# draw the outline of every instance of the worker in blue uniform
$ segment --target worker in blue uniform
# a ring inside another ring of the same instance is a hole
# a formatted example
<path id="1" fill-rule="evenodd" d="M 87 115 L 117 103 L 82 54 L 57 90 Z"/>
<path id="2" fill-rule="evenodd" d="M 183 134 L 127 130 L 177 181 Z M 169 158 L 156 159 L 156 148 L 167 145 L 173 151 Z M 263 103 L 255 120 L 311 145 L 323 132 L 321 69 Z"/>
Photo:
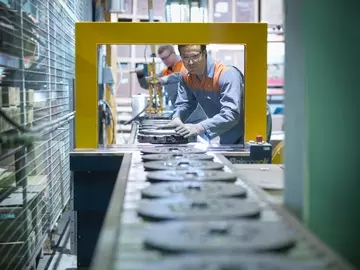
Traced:
<path id="1" fill-rule="evenodd" d="M 244 144 L 244 111 L 243 107 L 244 87 L 244 82 L 242 74 L 237 68 L 225 65 L 213 60 L 210 55 L 207 54 L 206 45 L 179 45 L 179 52 L 187 72 L 181 74 L 178 95 L 175 105 L 175 111 L 171 122 L 169 126 L 174 127 L 177 133 L 185 137 L 201 135 L 210 140 L 218 136 L 220 137 L 220 144 Z M 183 123 L 196 108 L 197 104 L 201 105 L 208 118 L 196 124 L 189 124 Z M 271 128 L 271 117 L 269 107 L 268 108 L 268 123 L 267 140 L 270 140 Z"/>
<path id="2" fill-rule="evenodd" d="M 179 81 L 179 74 L 186 72 L 182 61 L 179 55 L 176 54 L 173 45 L 169 44 L 164 45 L 159 45 L 157 52 L 158 56 L 166 66 L 161 72 L 157 74 L 160 83 L 165 89 L 165 104 L 168 104 L 169 100 L 171 102 L 170 109 L 174 109 L 175 102 L 177 97 L 177 92 Z M 188 123 L 197 123 L 207 118 L 200 104 L 187 120 Z M 142 88 L 148 89 L 148 83 L 149 77 L 146 77 L 143 66 L 135 69 L 137 77 L 139 83 Z"/>

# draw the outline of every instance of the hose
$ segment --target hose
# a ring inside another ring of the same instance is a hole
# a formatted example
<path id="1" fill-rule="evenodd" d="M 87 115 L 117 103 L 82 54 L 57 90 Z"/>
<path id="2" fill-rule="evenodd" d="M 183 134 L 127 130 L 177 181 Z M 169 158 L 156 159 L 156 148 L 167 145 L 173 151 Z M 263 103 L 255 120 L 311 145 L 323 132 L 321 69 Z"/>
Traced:
<path id="1" fill-rule="evenodd" d="M 124 125 L 128 125 L 132 123 L 134 121 L 138 119 L 141 114 L 145 111 L 147 107 L 146 107 L 142 110 L 135 116 L 128 121 L 124 123 Z"/>

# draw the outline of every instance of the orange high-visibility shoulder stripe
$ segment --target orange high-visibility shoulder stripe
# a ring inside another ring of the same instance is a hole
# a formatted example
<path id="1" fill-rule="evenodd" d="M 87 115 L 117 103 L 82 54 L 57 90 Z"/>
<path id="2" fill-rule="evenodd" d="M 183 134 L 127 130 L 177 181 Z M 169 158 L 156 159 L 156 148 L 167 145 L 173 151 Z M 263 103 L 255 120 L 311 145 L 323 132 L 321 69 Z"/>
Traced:
<path id="1" fill-rule="evenodd" d="M 186 68 L 185 68 L 183 64 L 181 66 L 180 73 L 184 74 L 188 74 L 188 72 Z"/>
<path id="2" fill-rule="evenodd" d="M 214 90 L 212 91 L 220 91 L 220 87 L 219 84 L 220 78 L 223 73 L 228 70 L 228 68 L 227 66 L 223 64 L 218 62 L 219 61 L 214 61 L 214 69 L 213 78 L 213 82 L 212 86 Z"/>
<path id="3" fill-rule="evenodd" d="M 170 69 L 167 67 L 163 69 L 161 75 L 164 76 L 170 75 L 170 74 L 178 72 L 182 72 L 182 71 L 184 67 L 183 68 L 183 63 L 181 60 L 179 61 L 174 65 L 173 69 Z"/>
<path id="4" fill-rule="evenodd" d="M 175 65 L 173 69 L 173 72 L 181 72 L 184 66 L 182 61 L 180 61 L 182 60 L 178 61 Z"/>
<path id="5" fill-rule="evenodd" d="M 192 88 L 191 78 L 190 74 L 187 74 L 187 72 L 181 72 L 181 75 L 183 79 L 184 83 L 187 88 Z"/>
<path id="6" fill-rule="evenodd" d="M 207 74 L 207 76 L 203 76 L 202 80 L 201 80 L 194 74 L 182 74 L 183 79 L 187 87 L 195 90 L 199 90 L 210 91 L 219 92 L 220 90 L 219 81 L 221 76 L 224 72 L 228 70 L 227 66 L 216 61 L 214 61 L 213 70 L 210 72 L 213 74 Z"/>

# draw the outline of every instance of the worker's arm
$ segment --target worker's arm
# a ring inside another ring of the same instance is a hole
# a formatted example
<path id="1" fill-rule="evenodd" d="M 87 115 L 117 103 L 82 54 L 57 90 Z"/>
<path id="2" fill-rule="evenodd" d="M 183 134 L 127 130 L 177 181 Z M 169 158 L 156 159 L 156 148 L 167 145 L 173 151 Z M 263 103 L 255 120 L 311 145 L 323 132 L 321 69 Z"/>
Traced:
<path id="1" fill-rule="evenodd" d="M 143 89 L 148 89 L 148 81 L 149 77 L 143 76 L 137 76 L 138 80 L 138 81 L 140 85 Z"/>
<path id="2" fill-rule="evenodd" d="M 138 81 L 140 85 L 143 89 L 148 89 L 149 79 L 152 77 L 148 76 L 144 76 L 146 75 L 142 72 L 138 72 L 138 71 L 136 72 Z M 161 72 L 157 74 L 158 78 L 160 78 L 162 74 L 161 73 Z"/>
<path id="3" fill-rule="evenodd" d="M 164 86 L 165 85 L 169 84 L 178 83 L 180 79 L 180 73 L 174 73 L 163 77 L 161 73 L 157 74 L 160 84 Z M 150 77 L 151 76 L 146 76 L 142 74 L 137 73 L 137 76 L 140 86 L 145 89 L 148 89 L 148 84 Z"/>
<path id="4" fill-rule="evenodd" d="M 179 72 L 175 72 L 177 73 L 173 73 L 169 75 L 161 77 L 160 80 L 161 85 L 165 85 L 170 84 L 179 83 L 179 82 L 181 78 L 181 73 Z"/>
<path id="5" fill-rule="evenodd" d="M 198 103 L 195 97 L 191 91 L 186 85 L 182 77 L 183 76 L 179 76 L 179 84 L 178 95 L 175 104 L 175 108 L 173 116 L 173 119 L 178 118 L 180 118 L 182 122 L 185 122 L 192 113 L 196 108 Z"/>
<path id="6" fill-rule="evenodd" d="M 229 67 L 229 69 L 223 72 L 220 77 L 219 81 L 220 95 L 220 99 L 221 107 L 220 112 L 213 117 L 205 120 L 200 123 L 205 130 L 205 134 L 210 140 L 220 135 L 234 127 L 239 121 L 241 116 L 240 114 L 242 105 L 243 87 L 242 79 L 240 76 L 239 71 L 232 67 Z"/>

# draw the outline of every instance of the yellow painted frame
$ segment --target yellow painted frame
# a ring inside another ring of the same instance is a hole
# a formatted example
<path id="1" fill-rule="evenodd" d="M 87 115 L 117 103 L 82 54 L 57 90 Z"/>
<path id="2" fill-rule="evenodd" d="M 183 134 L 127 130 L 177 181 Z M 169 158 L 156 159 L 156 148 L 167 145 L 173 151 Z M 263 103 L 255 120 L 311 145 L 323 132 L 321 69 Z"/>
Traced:
<path id="1" fill-rule="evenodd" d="M 267 69 L 267 24 L 263 23 L 138 23 L 80 22 L 75 24 L 75 59 L 76 63 L 75 74 L 75 108 L 76 112 L 75 125 L 75 148 L 98 148 L 98 110 L 97 45 L 120 44 L 245 44 L 245 141 L 254 140 L 258 134 L 266 138 L 266 109 Z"/>

